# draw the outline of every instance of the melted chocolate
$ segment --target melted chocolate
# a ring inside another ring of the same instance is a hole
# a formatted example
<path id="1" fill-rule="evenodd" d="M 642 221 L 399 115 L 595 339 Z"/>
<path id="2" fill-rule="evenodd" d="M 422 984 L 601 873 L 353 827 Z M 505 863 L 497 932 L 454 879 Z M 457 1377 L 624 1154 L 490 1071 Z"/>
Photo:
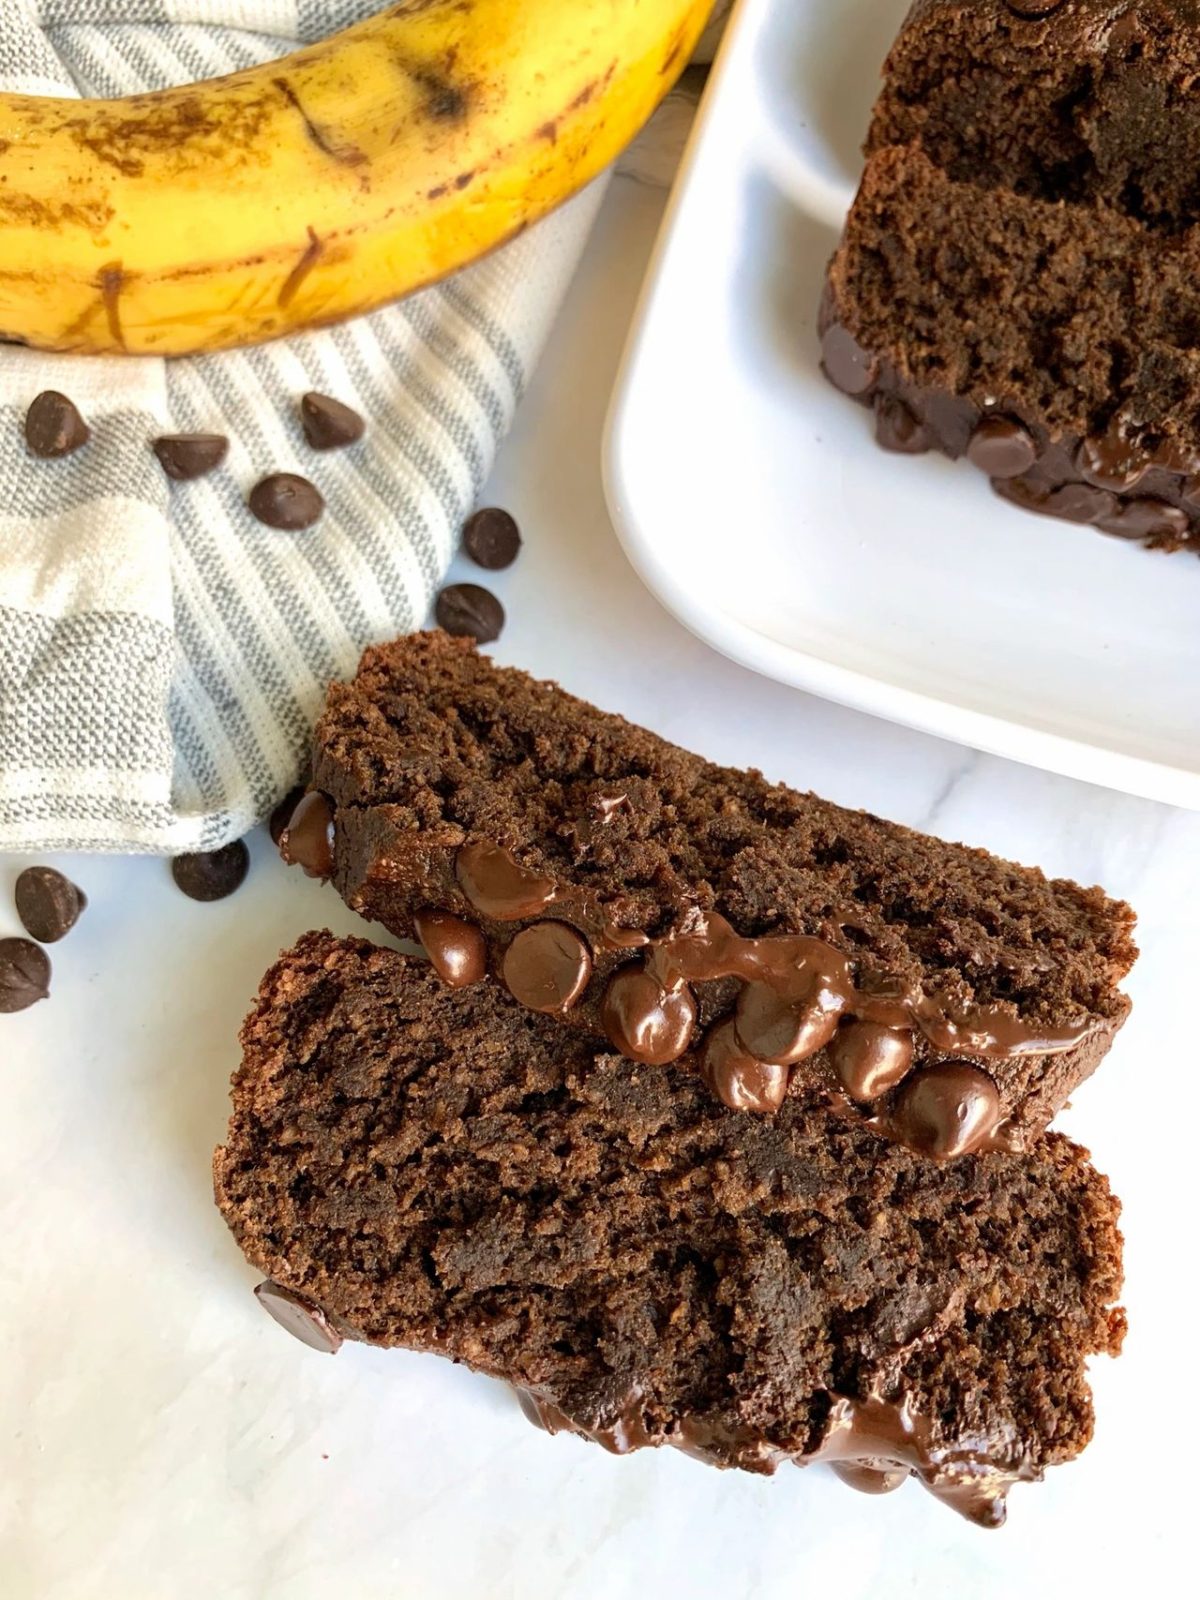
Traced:
<path id="1" fill-rule="evenodd" d="M 891 1131 L 906 1146 L 936 1159 L 950 1159 L 978 1149 L 994 1134 L 1000 1121 L 1000 1100 L 994 1081 L 979 1068 L 961 1060 L 934 1063 L 913 1074 L 902 1087 L 890 1119 Z"/>
<path id="2" fill-rule="evenodd" d="M 907 1480 L 911 1473 L 905 1468 L 880 1466 L 867 1461 L 831 1462 L 832 1470 L 845 1484 L 859 1492 L 871 1495 L 881 1495 L 895 1491 Z"/>
<path id="3" fill-rule="evenodd" d="M 311 1348 L 323 1353 L 335 1354 L 343 1342 L 342 1336 L 325 1312 L 312 1301 L 267 1279 L 257 1285 L 254 1292 L 260 1304 L 286 1331 Z"/>
<path id="4" fill-rule="evenodd" d="M 914 1056 L 913 1038 L 908 1032 L 868 1022 L 854 1022 L 838 1030 L 831 1047 L 831 1060 L 840 1082 L 853 1100 L 864 1102 L 876 1099 L 894 1089 L 910 1071 Z"/>
<path id="5" fill-rule="evenodd" d="M 1088 1017 L 1054 1028 L 1037 1027 L 998 1002 L 959 1010 L 949 1003 L 866 975 L 857 983 L 848 956 L 821 938 L 793 933 L 742 938 L 718 912 L 689 911 L 675 930 L 657 939 L 614 924 L 584 891 L 521 867 L 508 851 L 479 841 L 459 849 L 456 876 L 471 905 L 497 922 L 520 921 L 552 904 L 561 917 L 518 934 L 505 957 L 505 976 L 514 995 L 535 1010 L 563 1011 L 579 1001 L 592 975 L 592 955 L 578 929 L 590 936 L 594 949 L 612 951 L 647 946 L 644 961 L 622 965 L 610 978 L 600 1002 L 600 1023 L 613 1047 L 637 1062 L 662 1066 L 678 1060 L 692 1045 L 699 1010 L 693 985 L 725 979 L 741 979 L 732 1030 L 713 1034 L 702 1070 L 725 1103 L 739 1109 L 777 1109 L 787 1089 L 781 1072 L 833 1044 L 832 1064 L 853 1100 L 877 1100 L 904 1082 L 912 1065 L 914 1029 L 939 1052 L 995 1060 L 1067 1050 L 1086 1038 L 1096 1024 Z M 956 1060 L 923 1069 L 918 1087 L 907 1084 L 892 1116 L 873 1119 L 881 1132 L 939 1157 L 979 1148 L 994 1135 L 1000 1116 L 999 1091 L 981 1068 Z"/>
<path id="6" fill-rule="evenodd" d="M 574 928 L 558 921 L 542 921 L 534 924 L 518 933 L 507 949 L 503 963 L 503 975 L 510 992 L 517 1001 L 532 1010 L 549 1013 L 563 1013 L 576 1003 L 586 987 L 592 973 L 592 957 L 586 942 Z"/>
<path id="7" fill-rule="evenodd" d="M 939 1500 L 980 1527 L 997 1528 L 1005 1521 L 1005 1496 L 1014 1482 L 1036 1480 L 1041 1474 L 1026 1458 L 1013 1462 L 989 1456 L 984 1441 L 942 1446 L 935 1443 L 931 1424 L 912 1410 L 907 1397 L 894 1401 L 873 1397 L 863 1400 L 833 1395 L 824 1433 L 815 1451 L 792 1453 L 775 1446 L 752 1427 L 733 1429 L 700 1416 L 685 1418 L 658 1436 L 646 1430 L 643 1395 L 636 1388 L 622 1404 L 587 1425 L 573 1419 L 554 1402 L 527 1389 L 515 1389 L 523 1413 L 531 1422 L 551 1433 L 570 1432 L 594 1440 L 617 1455 L 648 1446 L 667 1444 L 707 1462 L 770 1474 L 786 1460 L 800 1466 L 828 1462 L 849 1485 L 869 1493 L 885 1493 L 897 1488 L 911 1474 Z"/>
<path id="8" fill-rule="evenodd" d="M 519 921 L 535 915 L 546 908 L 555 898 L 557 888 L 553 879 L 522 867 L 507 850 L 482 842 L 471 842 L 461 847 L 457 853 L 455 865 L 456 875 L 463 892 L 477 911 L 497 922 Z"/>
<path id="9" fill-rule="evenodd" d="M 858 396 L 868 393 L 875 385 L 879 372 L 879 365 L 876 359 L 860 345 L 846 329 L 835 322 L 825 333 L 822 340 L 822 365 L 827 376 L 834 385 L 849 395 Z"/>
<path id="10" fill-rule="evenodd" d="M 1020 423 L 1006 417 L 990 416 L 980 422 L 971 439 L 967 452 L 968 458 L 992 479 L 1004 479 L 1016 477 L 1028 471 L 1037 459 L 1037 450 L 1033 437 Z"/>
<path id="11" fill-rule="evenodd" d="M 642 967 L 630 965 L 620 969 L 609 983 L 601 1003 L 601 1021 L 607 1037 L 618 1051 L 636 1061 L 651 1065 L 665 1065 L 678 1059 L 688 1049 L 697 1015 L 696 1002 L 690 989 L 683 983 L 664 989 L 658 979 Z"/>
<path id="12" fill-rule="evenodd" d="M 324 879 L 332 874 L 334 862 L 335 813 L 331 801 L 321 791 L 315 790 L 303 795 L 279 838 L 280 855 L 288 865 L 300 865 L 308 876 Z"/>
<path id="13" fill-rule="evenodd" d="M 702 1071 L 705 1081 L 723 1103 L 732 1110 L 774 1113 L 782 1105 L 788 1086 L 787 1066 L 768 1064 L 748 1053 L 738 1039 L 735 1024 L 730 1018 L 713 1029 L 705 1044 L 702 1057 Z"/>
<path id="14" fill-rule="evenodd" d="M 457 989 L 479 982 L 487 976 L 487 947 L 482 931 L 476 926 L 447 912 L 425 908 L 414 915 L 415 931 L 435 970 L 449 987 Z"/>

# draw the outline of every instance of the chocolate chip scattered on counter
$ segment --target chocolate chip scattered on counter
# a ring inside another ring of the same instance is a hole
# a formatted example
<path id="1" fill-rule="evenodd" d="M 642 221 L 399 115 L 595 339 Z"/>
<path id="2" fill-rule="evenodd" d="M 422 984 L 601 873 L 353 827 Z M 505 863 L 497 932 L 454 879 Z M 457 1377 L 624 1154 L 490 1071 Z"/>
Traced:
<path id="1" fill-rule="evenodd" d="M 464 551 L 477 565 L 488 570 L 502 570 L 511 565 L 518 555 L 522 542 L 518 524 L 509 512 L 499 508 L 485 507 L 476 511 L 464 525 L 462 538 Z"/>
<path id="2" fill-rule="evenodd" d="M 237 840 L 215 851 L 186 854 L 174 858 L 171 865 L 172 874 L 178 887 L 192 899 L 203 902 L 220 900 L 235 892 L 245 879 L 249 864 L 249 853 L 243 840 Z"/>
<path id="3" fill-rule="evenodd" d="M 50 960 L 41 946 L 28 939 L 18 937 L 0 938 L 0 1013 L 16 1013 L 48 997 L 51 972 Z"/>
<path id="4" fill-rule="evenodd" d="M 318 489 L 304 477 L 290 473 L 276 473 L 263 478 L 252 489 L 248 498 L 248 506 L 252 514 L 266 525 L 286 531 L 301 531 L 315 524 L 324 510 L 324 500 Z"/>
<path id="5" fill-rule="evenodd" d="M 337 1352 L 343 1342 L 342 1335 L 333 1327 L 325 1313 L 313 1302 L 267 1279 L 255 1288 L 254 1293 L 260 1304 L 284 1329 L 303 1343 L 319 1352 L 333 1354 Z"/>
<path id="6" fill-rule="evenodd" d="M 174 481 L 191 481 L 213 470 L 223 462 L 228 452 L 229 442 L 225 436 L 205 433 L 160 436 L 152 441 L 152 448 L 166 475 Z"/>
<path id="7" fill-rule="evenodd" d="M 490 591 L 476 584 L 464 583 L 449 586 L 441 591 L 436 600 L 435 613 L 438 626 L 451 635 L 474 637 L 480 644 L 491 642 L 498 638 L 504 626 L 505 614 L 500 602 Z"/>
<path id="8" fill-rule="evenodd" d="M 307 443 L 315 450 L 322 451 L 340 448 L 356 442 L 363 436 L 365 429 L 364 418 L 351 407 L 331 397 L 315 391 L 311 391 L 302 396 L 300 403 L 301 423 Z"/>
<path id="9" fill-rule="evenodd" d="M 49 390 L 37 395 L 28 408 L 24 424 L 25 440 L 30 453 L 38 457 L 50 459 L 66 456 L 87 443 L 91 436 L 90 429 L 72 401 L 60 392 Z"/>
<path id="10" fill-rule="evenodd" d="M 52 943 L 61 939 L 75 924 L 87 904 L 86 894 L 62 874 L 52 867 L 35 866 L 24 869 L 18 876 L 15 887 L 15 904 L 22 925 L 33 938 L 43 943 Z"/>
<path id="11" fill-rule="evenodd" d="M 278 848 L 283 833 L 288 826 L 295 811 L 305 793 L 305 787 L 299 784 L 289 792 L 271 813 L 268 826 L 272 841 Z"/>

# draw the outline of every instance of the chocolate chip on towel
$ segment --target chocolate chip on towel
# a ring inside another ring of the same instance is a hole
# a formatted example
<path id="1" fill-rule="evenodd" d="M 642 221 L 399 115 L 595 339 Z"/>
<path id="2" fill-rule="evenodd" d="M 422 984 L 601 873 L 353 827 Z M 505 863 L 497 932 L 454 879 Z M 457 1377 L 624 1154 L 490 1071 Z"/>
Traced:
<path id="1" fill-rule="evenodd" d="M 69 454 L 88 442 L 91 436 L 90 429 L 72 401 L 60 392 L 49 390 L 38 394 L 27 409 L 24 425 L 25 440 L 30 453 L 41 458 L 58 458 Z"/>
<path id="2" fill-rule="evenodd" d="M 300 531 L 312 526 L 325 510 L 323 497 L 313 484 L 297 474 L 279 473 L 265 477 L 254 486 L 248 498 L 249 509 L 258 520 L 272 527 L 287 531 Z"/>
<path id="3" fill-rule="evenodd" d="M 303 396 L 300 402 L 301 421 L 306 440 L 312 449 L 321 451 L 339 448 L 357 442 L 365 432 L 365 422 L 361 415 L 351 407 L 331 397 L 311 390 Z"/>
<path id="4" fill-rule="evenodd" d="M 206 474 L 221 464 L 227 455 L 229 443 L 227 438 L 218 434 L 194 433 L 162 436 L 152 440 L 152 448 L 166 475 L 176 481 L 190 481 Z"/>

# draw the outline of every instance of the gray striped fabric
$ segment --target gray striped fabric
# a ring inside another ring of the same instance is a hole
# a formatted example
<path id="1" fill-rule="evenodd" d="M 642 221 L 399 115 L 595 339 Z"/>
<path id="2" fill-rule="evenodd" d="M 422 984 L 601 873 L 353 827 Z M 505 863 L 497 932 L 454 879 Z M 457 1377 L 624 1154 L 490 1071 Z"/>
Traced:
<path id="1" fill-rule="evenodd" d="M 6 345 L 0 357 L 0 849 L 85 849 L 174 853 L 213 847 L 246 831 L 294 781 L 328 679 L 352 671 L 363 644 L 420 626 L 554 315 L 597 209 L 596 187 L 515 243 L 446 284 L 344 327 L 232 354 L 176 361 L 53 357 Z M 375 0 L 0 0 L 0 87 L 32 94 L 111 96 L 243 68 L 378 10 Z M 318 479 L 328 507 L 316 533 L 298 538 L 256 524 L 243 507 L 249 485 L 268 470 L 300 470 Z M 21 423 L 29 400 L 45 387 L 69 393 L 94 429 L 89 448 L 59 462 L 33 461 L 24 450 Z M 312 458 L 298 433 L 297 398 L 312 387 L 342 398 L 370 419 L 366 440 L 352 451 Z M 227 467 L 195 483 L 169 486 L 148 445 L 166 431 L 219 431 L 232 439 Z"/>

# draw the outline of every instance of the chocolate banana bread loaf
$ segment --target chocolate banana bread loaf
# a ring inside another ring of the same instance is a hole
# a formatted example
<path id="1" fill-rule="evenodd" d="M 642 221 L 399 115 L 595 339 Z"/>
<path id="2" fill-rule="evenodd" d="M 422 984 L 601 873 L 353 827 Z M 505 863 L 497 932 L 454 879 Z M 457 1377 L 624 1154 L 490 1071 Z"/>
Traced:
<path id="1" fill-rule="evenodd" d="M 1051 1133 L 1026 1154 L 991 1153 L 935 1164 L 795 1098 L 768 1119 L 725 1109 L 704 1086 L 704 1065 L 692 1054 L 669 1066 L 637 1064 L 600 1050 L 589 1036 L 519 1006 L 494 982 L 451 989 L 424 964 L 365 943 L 312 932 L 270 970 L 244 1028 L 227 1143 L 215 1155 L 216 1200 L 245 1255 L 271 1281 L 259 1290 L 272 1312 L 313 1344 L 333 1350 L 343 1336 L 437 1352 L 517 1385 L 529 1413 L 551 1429 L 583 1433 L 616 1452 L 669 1443 L 716 1464 L 769 1474 L 782 1462 L 832 1461 L 860 1488 L 889 1489 L 911 1474 L 952 1507 L 987 1527 L 1002 1522 L 1007 1488 L 1079 1453 L 1093 1430 L 1084 1358 L 1120 1349 L 1118 1203 L 1075 1145 Z"/>
<path id="2" fill-rule="evenodd" d="M 722 769 L 518 671 L 497 666 L 466 642 L 433 632 L 367 651 L 354 682 L 334 684 L 316 733 L 312 785 L 281 840 L 285 857 L 332 879 L 349 905 L 403 937 L 419 937 L 445 982 L 463 986 L 493 975 L 530 1011 L 550 1013 L 645 1064 L 663 1065 L 698 1047 L 715 1093 L 729 1105 L 772 1114 L 786 1097 L 833 1104 L 875 1131 L 939 1158 L 1000 1142 L 1014 1147 L 1040 1130 L 1105 1053 L 1129 1006 L 1117 986 L 1134 958 L 1131 911 L 1103 895 L 767 782 L 759 773 Z"/>
<path id="3" fill-rule="evenodd" d="M 819 322 L 825 372 L 838 387 L 874 409 L 877 438 L 886 448 L 969 456 L 1006 498 L 1026 507 L 1167 549 L 1200 546 L 1200 122 L 1193 89 L 1200 52 L 1200 6 L 1184 0 L 917 0 L 889 57 L 867 144 L 867 170 L 828 276 Z"/>

